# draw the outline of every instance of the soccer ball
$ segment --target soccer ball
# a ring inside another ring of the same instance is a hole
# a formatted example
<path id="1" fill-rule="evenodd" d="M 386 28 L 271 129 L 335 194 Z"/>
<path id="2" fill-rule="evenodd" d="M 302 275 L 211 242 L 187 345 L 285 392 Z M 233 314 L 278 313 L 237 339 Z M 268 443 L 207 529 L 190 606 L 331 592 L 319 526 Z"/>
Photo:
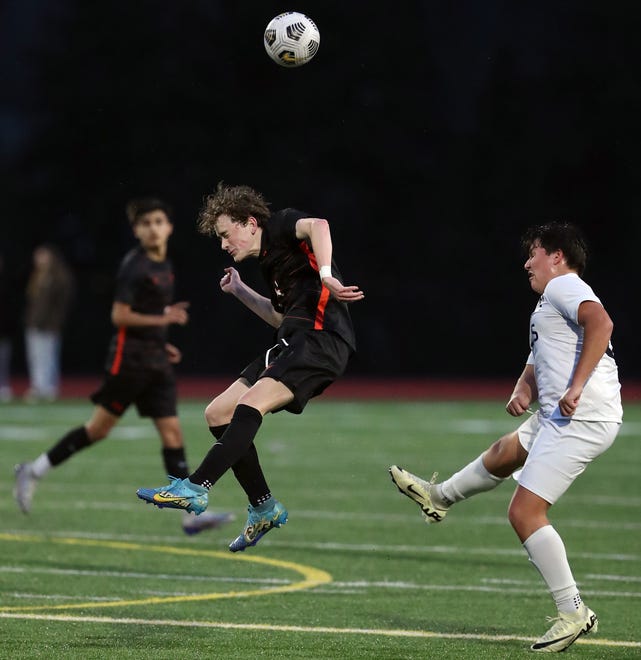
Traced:
<path id="1" fill-rule="evenodd" d="M 270 57 L 278 64 L 284 67 L 298 67 L 310 61 L 318 51 L 320 43 L 320 33 L 315 23 L 307 16 L 298 12 L 284 12 L 272 19 L 267 26 L 264 35 L 264 42 L 265 48 Z"/>

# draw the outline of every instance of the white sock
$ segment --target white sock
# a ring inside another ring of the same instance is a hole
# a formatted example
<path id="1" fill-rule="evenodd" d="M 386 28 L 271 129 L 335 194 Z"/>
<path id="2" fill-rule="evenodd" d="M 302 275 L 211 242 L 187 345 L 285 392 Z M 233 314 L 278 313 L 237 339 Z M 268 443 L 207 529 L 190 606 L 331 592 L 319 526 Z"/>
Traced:
<path id="1" fill-rule="evenodd" d="M 569 565 L 564 544 L 560 536 L 550 524 L 540 528 L 533 533 L 524 541 L 523 545 L 531 561 L 540 573 L 552 595 L 559 611 L 566 613 L 574 613 L 580 608 L 582 601 Z"/>
<path id="2" fill-rule="evenodd" d="M 491 490 L 498 486 L 505 479 L 491 475 L 483 464 L 481 455 L 453 475 L 448 479 L 437 485 L 434 489 L 436 497 L 441 499 L 443 504 L 447 506 L 465 499 L 479 493 Z"/>
<path id="3" fill-rule="evenodd" d="M 46 453 L 43 453 L 31 463 L 31 469 L 32 473 L 35 477 L 39 479 L 45 476 L 52 466 Z"/>

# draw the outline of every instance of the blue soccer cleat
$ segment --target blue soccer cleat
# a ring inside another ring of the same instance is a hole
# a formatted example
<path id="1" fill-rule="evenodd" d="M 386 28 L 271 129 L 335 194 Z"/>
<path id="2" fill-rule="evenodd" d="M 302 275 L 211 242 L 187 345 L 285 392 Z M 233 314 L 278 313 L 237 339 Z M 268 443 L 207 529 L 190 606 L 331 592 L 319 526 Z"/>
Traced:
<path id="1" fill-rule="evenodd" d="M 280 502 L 274 500 L 272 506 L 266 510 L 260 510 L 250 505 L 248 507 L 248 518 L 244 530 L 229 546 L 229 550 L 232 552 L 244 551 L 247 547 L 255 546 L 262 537 L 274 527 L 280 527 L 288 522 L 288 512 Z"/>
<path id="2" fill-rule="evenodd" d="M 139 498 L 160 508 L 168 508 L 181 509 L 198 515 L 205 511 L 208 505 L 208 493 L 207 489 L 199 485 L 194 484 L 187 479 L 180 479 L 169 476 L 171 483 L 167 486 L 153 489 L 139 488 L 136 493 Z"/>

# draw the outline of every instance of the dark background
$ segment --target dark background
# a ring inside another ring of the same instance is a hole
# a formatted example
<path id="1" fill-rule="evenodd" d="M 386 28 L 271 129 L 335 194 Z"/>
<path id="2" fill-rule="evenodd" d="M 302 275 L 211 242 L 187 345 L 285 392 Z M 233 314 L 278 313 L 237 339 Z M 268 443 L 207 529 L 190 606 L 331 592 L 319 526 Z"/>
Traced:
<path id="1" fill-rule="evenodd" d="M 527 317 L 536 300 L 523 273 L 519 239 L 527 225 L 551 219 L 568 219 L 582 226 L 594 251 L 586 276 L 615 321 L 614 344 L 623 379 L 640 378 L 638 256 L 640 234 L 641 8 L 640 2 L 410 1 L 397 3 L 156 1 L 90 3 L 85 0 L 5 0 L 0 10 L 2 227 L 0 243 L 19 293 L 33 246 L 44 240 L 60 245 L 77 277 L 78 291 L 64 340 L 63 370 L 68 374 L 99 373 L 108 341 L 114 272 L 122 256 L 134 243 L 123 211 L 131 196 L 154 194 L 170 200 L 176 210 L 171 252 L 178 274 L 180 297 L 192 301 L 192 322 L 172 337 L 184 350 L 183 374 L 235 374 L 271 337 L 270 329 L 217 286 L 228 260 L 215 242 L 196 233 L 196 218 L 204 196 L 220 181 L 249 184 L 262 191 L 275 209 L 290 205 L 331 221 L 335 256 L 348 283 L 364 288 L 366 300 L 351 307 L 360 346 L 349 372 L 357 376 L 516 377 L 527 355 Z M 283 10 L 305 11 L 317 22 L 322 44 L 316 59 L 300 69 L 279 68 L 265 54 L 261 37 L 268 21 Z M 243 278 L 263 291 L 255 260 L 239 265 Z M 14 370 L 24 370 L 20 320 L 17 316 Z"/>

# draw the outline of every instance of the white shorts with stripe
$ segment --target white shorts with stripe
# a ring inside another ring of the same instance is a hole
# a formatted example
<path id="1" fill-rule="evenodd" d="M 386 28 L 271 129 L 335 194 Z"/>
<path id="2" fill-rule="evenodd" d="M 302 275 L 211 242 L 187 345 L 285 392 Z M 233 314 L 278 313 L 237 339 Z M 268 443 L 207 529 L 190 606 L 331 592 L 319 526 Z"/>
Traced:
<path id="1" fill-rule="evenodd" d="M 570 419 L 554 420 L 541 416 L 538 411 L 517 429 L 520 444 L 528 451 L 528 456 L 522 469 L 514 476 L 520 485 L 553 505 L 580 474 L 584 471 L 588 464 L 612 445 L 622 424 L 616 422 L 584 421 Z"/>

